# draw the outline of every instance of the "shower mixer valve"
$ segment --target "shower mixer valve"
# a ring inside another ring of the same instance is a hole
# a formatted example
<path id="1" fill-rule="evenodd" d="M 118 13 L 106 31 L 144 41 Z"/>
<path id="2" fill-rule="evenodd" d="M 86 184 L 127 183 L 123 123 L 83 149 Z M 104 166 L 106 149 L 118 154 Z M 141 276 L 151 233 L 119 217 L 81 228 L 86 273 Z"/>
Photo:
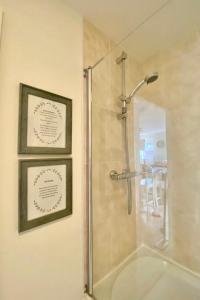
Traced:
<path id="1" fill-rule="evenodd" d="M 113 180 L 125 180 L 136 177 L 136 176 L 140 176 L 142 174 L 140 173 L 135 171 L 131 172 L 127 170 L 125 170 L 121 173 L 116 172 L 118 171 L 112 170 L 110 172 L 110 178 Z"/>

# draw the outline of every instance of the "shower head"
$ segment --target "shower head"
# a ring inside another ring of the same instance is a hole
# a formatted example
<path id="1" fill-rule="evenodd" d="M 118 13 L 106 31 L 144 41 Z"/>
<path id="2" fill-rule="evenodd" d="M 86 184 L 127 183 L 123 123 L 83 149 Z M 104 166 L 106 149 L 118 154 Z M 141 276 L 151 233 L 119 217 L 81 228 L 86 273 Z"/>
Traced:
<path id="1" fill-rule="evenodd" d="M 145 79 L 144 79 L 147 84 L 151 83 L 157 80 L 158 78 L 158 73 L 156 72 L 151 74 L 146 76 Z"/>
<path id="2" fill-rule="evenodd" d="M 142 86 L 146 83 L 147 84 L 153 83 L 153 82 L 157 80 L 159 76 L 157 72 L 155 72 L 151 74 L 146 76 L 134 89 L 126 99 L 126 102 L 129 103 L 130 103 L 131 100 L 140 88 Z"/>

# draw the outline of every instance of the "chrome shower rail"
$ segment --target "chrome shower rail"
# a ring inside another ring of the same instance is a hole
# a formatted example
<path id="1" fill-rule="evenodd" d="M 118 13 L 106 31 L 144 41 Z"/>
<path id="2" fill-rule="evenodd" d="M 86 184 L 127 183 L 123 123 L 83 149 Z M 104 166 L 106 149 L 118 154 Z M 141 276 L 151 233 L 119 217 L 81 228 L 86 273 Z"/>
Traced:
<path id="1" fill-rule="evenodd" d="M 116 173 L 114 174 L 110 174 L 111 179 L 117 180 L 126 179 L 127 183 L 127 191 L 128 189 L 127 200 L 128 214 L 132 214 L 132 187 L 131 178 L 135 176 L 131 176 L 130 165 L 129 151 L 128 136 L 128 129 L 127 118 L 128 116 L 126 98 L 126 73 L 125 62 L 127 58 L 127 54 L 123 51 L 120 56 L 116 59 L 116 63 L 121 66 L 121 84 L 122 84 L 121 88 L 121 92 L 122 92 L 119 98 L 122 103 L 122 107 L 121 114 L 117 114 L 117 118 L 122 121 L 124 141 L 125 153 L 125 158 L 126 170 L 120 174 Z"/>

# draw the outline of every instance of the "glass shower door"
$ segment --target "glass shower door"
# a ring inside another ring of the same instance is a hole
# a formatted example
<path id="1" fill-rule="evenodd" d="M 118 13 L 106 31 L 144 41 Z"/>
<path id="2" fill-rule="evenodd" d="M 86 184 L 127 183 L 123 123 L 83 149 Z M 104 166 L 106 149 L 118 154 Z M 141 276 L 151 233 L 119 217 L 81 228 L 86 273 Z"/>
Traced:
<path id="1" fill-rule="evenodd" d="M 108 53 L 101 62 L 94 67 L 92 85 L 92 154 L 93 248 L 94 295 L 97 300 L 163 300 L 171 298 L 177 300 L 200 300 L 200 258 L 200 166 L 199 157 L 200 137 L 199 133 L 200 121 L 199 88 L 199 68 L 198 63 L 200 55 L 200 2 L 195 0 L 190 1 L 172 0 L 147 19 L 116 47 L 113 43 L 101 37 L 101 43 L 96 45 Z M 111 180 L 110 171 L 115 170 L 120 174 L 126 173 L 126 157 L 123 122 L 119 117 L 122 107 L 122 89 L 121 66 L 115 62 L 123 51 L 127 53 L 126 66 L 126 95 L 130 94 L 135 86 L 154 71 L 160 75 L 157 81 L 149 85 L 144 85 L 127 105 L 128 143 L 130 163 L 130 172 L 137 172 L 131 178 L 133 212 L 128 215 L 128 197 L 127 178 L 120 180 Z"/>

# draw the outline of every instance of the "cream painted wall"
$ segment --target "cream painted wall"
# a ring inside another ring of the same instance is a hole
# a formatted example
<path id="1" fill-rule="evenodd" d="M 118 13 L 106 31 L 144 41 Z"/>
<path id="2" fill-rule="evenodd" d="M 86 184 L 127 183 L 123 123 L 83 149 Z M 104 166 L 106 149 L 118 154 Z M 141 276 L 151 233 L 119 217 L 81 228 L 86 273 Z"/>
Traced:
<path id="1" fill-rule="evenodd" d="M 0 141 L 0 264 L 0 300 L 7 300 L 81 300 L 83 291 L 82 206 L 82 182 L 83 174 L 82 170 L 83 132 L 82 119 L 83 115 L 82 110 L 83 105 L 82 100 L 82 18 L 61 0 L 21 0 L 17 1 L 9 0 L 0 0 L 0 4 L 5 14 L 0 59 L 0 124 L 1 128 Z M 28 157 L 17 155 L 19 87 L 20 82 L 53 92 L 73 99 L 73 215 L 34 229 L 18 235 L 18 159 Z"/>

